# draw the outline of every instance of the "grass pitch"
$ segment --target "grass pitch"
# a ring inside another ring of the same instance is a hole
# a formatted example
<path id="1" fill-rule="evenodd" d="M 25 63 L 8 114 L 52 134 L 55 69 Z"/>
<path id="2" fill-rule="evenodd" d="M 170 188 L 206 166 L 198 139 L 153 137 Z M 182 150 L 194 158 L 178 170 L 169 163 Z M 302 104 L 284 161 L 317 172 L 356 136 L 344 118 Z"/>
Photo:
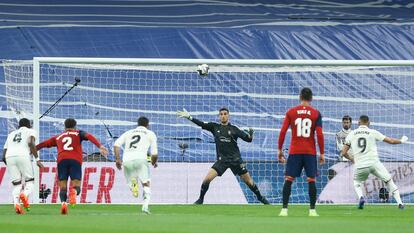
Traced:
<path id="1" fill-rule="evenodd" d="M 289 209 L 289 217 L 278 217 L 281 206 L 245 205 L 204 205 L 200 206 L 188 205 L 155 205 L 151 206 L 152 215 L 145 215 L 140 212 L 142 206 L 136 205 L 78 205 L 74 208 L 69 208 L 69 216 L 60 216 L 60 205 L 32 205 L 31 211 L 23 215 L 16 215 L 12 205 L 0 205 L 0 232 L 9 233 L 20 232 L 41 233 L 66 233 L 97 232 L 101 233 L 112 232 L 126 233 L 133 232 L 144 232 L 211 233 L 215 232 L 226 233 L 245 233 L 262 232 L 269 233 L 273 232 L 288 233 L 316 232 L 321 233 L 365 233 L 369 232 L 380 233 L 386 233 L 393 232 L 398 233 L 413 232 L 414 226 L 414 206 L 408 206 L 402 211 L 395 206 L 368 205 L 363 210 L 359 210 L 354 206 L 316 206 L 320 217 L 308 217 L 308 206 L 300 205 L 291 205 Z"/>

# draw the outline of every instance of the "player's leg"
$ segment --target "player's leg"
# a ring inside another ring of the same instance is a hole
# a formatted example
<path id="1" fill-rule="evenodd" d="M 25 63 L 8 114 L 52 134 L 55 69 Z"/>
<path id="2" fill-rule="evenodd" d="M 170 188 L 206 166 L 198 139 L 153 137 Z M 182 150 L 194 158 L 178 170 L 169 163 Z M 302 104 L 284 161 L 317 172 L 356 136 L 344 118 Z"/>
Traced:
<path id="1" fill-rule="evenodd" d="M 308 187 L 308 191 L 310 202 L 310 207 L 309 216 L 318 216 L 315 209 L 316 202 L 317 196 L 316 182 L 317 170 L 317 162 L 316 155 L 303 155 L 303 164 L 307 177 Z"/>
<path id="2" fill-rule="evenodd" d="M 363 182 L 367 179 L 370 173 L 370 168 L 368 167 L 364 168 L 356 168 L 354 171 L 354 177 L 353 181 L 354 185 L 354 189 L 358 197 L 359 203 L 358 207 L 359 209 L 363 209 L 364 208 L 365 200 L 363 193 L 362 186 Z"/>
<path id="3" fill-rule="evenodd" d="M 19 214 L 23 214 L 23 210 L 20 204 L 19 196 L 22 188 L 22 185 L 21 174 L 17 166 L 17 160 L 16 162 L 17 157 L 10 157 L 6 159 L 7 161 L 7 169 L 10 175 L 12 184 L 13 185 L 12 192 L 13 201 L 16 213 Z"/>
<path id="4" fill-rule="evenodd" d="M 266 205 L 269 204 L 269 203 L 265 197 L 261 195 L 261 194 L 257 186 L 252 178 L 249 173 L 243 162 L 242 164 L 238 164 L 234 166 L 231 167 L 233 174 L 237 175 L 241 176 L 240 177 L 250 189 L 256 196 L 258 200 L 262 203 Z"/>
<path id="5" fill-rule="evenodd" d="M 66 215 L 68 211 L 67 206 L 67 183 L 69 176 L 69 169 L 68 160 L 61 160 L 57 165 L 58 177 L 59 183 L 58 181 L 60 191 L 59 194 L 60 200 L 62 204 L 61 205 L 61 214 Z"/>
<path id="6" fill-rule="evenodd" d="M 380 179 L 386 184 L 389 191 L 392 195 L 396 201 L 400 209 L 404 209 L 404 206 L 402 201 L 400 195 L 398 188 L 395 184 L 390 174 L 383 164 L 379 162 L 373 166 L 373 175 L 374 175 Z"/>
<path id="7" fill-rule="evenodd" d="M 286 166 L 285 176 L 285 180 L 283 188 L 282 195 L 283 206 L 279 216 L 288 216 L 288 206 L 289 200 L 291 193 L 291 187 L 295 178 L 299 176 L 300 176 L 303 166 L 302 157 L 299 155 L 289 155 Z"/>
<path id="8" fill-rule="evenodd" d="M 21 158 L 19 162 L 19 170 L 20 170 L 25 182 L 23 190 L 20 194 L 20 200 L 22 201 L 24 208 L 28 211 L 30 210 L 29 197 L 33 190 L 34 184 L 34 173 L 32 164 L 29 157 L 27 156 Z"/>
<path id="9" fill-rule="evenodd" d="M 137 173 L 138 165 L 138 161 L 136 160 L 130 160 L 132 161 L 127 161 L 123 163 L 123 168 L 124 176 L 128 186 L 134 197 L 138 197 L 139 193 L 138 194 L 139 188 L 137 178 L 138 174 Z"/>
<path id="10" fill-rule="evenodd" d="M 209 188 L 209 186 L 210 182 L 216 178 L 217 176 L 221 176 L 225 171 L 228 167 L 224 163 L 220 161 L 216 161 L 213 165 L 209 170 L 206 176 L 203 181 L 201 186 L 200 195 L 198 199 L 194 204 L 203 204 L 204 200 L 204 197 Z"/>
<path id="11" fill-rule="evenodd" d="M 82 171 L 82 167 L 80 163 L 78 161 L 74 160 L 68 160 L 69 165 L 70 163 L 69 172 L 69 176 L 71 179 L 71 188 L 69 192 L 69 202 L 72 207 L 76 204 L 76 197 L 80 194 L 81 188 L 80 190 L 81 183 Z"/>
<path id="12" fill-rule="evenodd" d="M 149 207 L 150 200 L 151 198 L 150 179 L 150 172 L 149 165 L 147 161 L 148 160 L 139 160 L 139 165 L 137 171 L 138 171 L 138 175 L 142 183 L 143 187 L 143 197 L 144 201 L 142 207 L 142 211 L 145 213 L 150 214 Z"/>

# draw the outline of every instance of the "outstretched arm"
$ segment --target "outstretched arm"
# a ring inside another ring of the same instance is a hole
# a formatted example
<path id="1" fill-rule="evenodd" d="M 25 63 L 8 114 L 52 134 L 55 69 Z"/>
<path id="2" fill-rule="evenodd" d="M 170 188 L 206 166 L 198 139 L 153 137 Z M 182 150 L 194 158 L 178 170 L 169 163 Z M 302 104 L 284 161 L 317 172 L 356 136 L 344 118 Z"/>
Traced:
<path id="1" fill-rule="evenodd" d="M 36 150 L 38 151 L 42 149 L 42 148 L 46 148 L 55 147 L 57 146 L 56 142 L 55 137 L 52 137 L 42 142 L 37 145 L 36 146 Z"/>
<path id="2" fill-rule="evenodd" d="M 237 128 L 238 132 L 237 130 L 237 136 L 241 138 L 243 140 L 247 142 L 252 142 L 253 138 L 254 130 L 251 128 L 245 130 L 241 130 Z"/>
<path id="3" fill-rule="evenodd" d="M 177 111 L 177 116 L 181 118 L 185 118 L 191 121 L 197 125 L 203 128 L 204 129 L 211 131 L 212 129 L 212 125 L 208 123 L 204 122 L 192 117 L 188 111 L 187 111 L 184 107 L 182 111 Z"/>
<path id="4" fill-rule="evenodd" d="M 81 139 L 84 140 L 88 140 L 94 144 L 95 146 L 99 148 L 101 154 L 103 155 L 107 155 L 108 153 L 108 149 L 100 143 L 98 139 L 96 139 L 93 135 L 83 131 L 81 131 Z"/>
<path id="5" fill-rule="evenodd" d="M 407 142 L 408 138 L 407 136 L 402 136 L 402 138 L 400 139 L 393 138 L 387 137 L 385 137 L 383 141 L 390 144 L 399 144 Z"/>

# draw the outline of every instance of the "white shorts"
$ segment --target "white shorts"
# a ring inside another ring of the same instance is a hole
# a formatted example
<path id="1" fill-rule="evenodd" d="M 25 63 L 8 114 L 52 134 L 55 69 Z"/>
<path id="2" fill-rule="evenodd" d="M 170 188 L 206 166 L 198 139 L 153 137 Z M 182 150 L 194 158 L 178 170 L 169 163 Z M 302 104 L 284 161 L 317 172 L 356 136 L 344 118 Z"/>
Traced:
<path id="1" fill-rule="evenodd" d="M 141 180 L 142 183 L 146 183 L 146 182 L 150 181 L 150 171 L 148 161 L 145 159 L 135 159 L 137 160 L 132 160 L 124 162 L 123 165 L 124 174 L 127 182 L 129 184 L 133 178 Z"/>
<path id="2" fill-rule="evenodd" d="M 6 158 L 7 166 L 11 179 L 12 182 L 17 182 L 19 181 L 33 179 L 34 177 L 34 173 L 32 163 L 29 156 L 12 156 L 14 157 L 10 157 Z"/>
<path id="3" fill-rule="evenodd" d="M 363 182 L 368 179 L 369 174 L 372 174 L 384 182 L 388 182 L 392 178 L 390 174 L 383 164 L 380 162 L 378 162 L 373 165 L 369 167 L 360 168 L 356 168 L 354 171 L 354 180 L 359 182 Z"/>

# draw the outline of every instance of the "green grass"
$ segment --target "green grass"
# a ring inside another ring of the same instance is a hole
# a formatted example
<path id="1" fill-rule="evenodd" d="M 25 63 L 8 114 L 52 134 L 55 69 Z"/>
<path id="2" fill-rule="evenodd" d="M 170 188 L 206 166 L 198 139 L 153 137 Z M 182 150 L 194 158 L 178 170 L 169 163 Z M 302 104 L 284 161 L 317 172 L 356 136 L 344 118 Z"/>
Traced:
<path id="1" fill-rule="evenodd" d="M 321 233 L 365 233 L 369 232 L 380 233 L 399 232 L 397 233 L 413 232 L 414 226 L 414 206 L 408 206 L 403 212 L 395 206 L 389 206 L 367 205 L 364 210 L 359 210 L 354 206 L 317 206 L 320 217 L 308 217 L 308 207 L 301 205 L 291 205 L 289 209 L 289 217 L 277 217 L 281 206 L 241 205 L 205 205 L 201 206 L 185 205 L 157 205 L 151 206 L 152 215 L 145 215 L 140 213 L 141 206 L 135 205 L 78 205 L 74 208 L 69 208 L 69 216 L 60 216 L 60 205 L 33 205 L 30 212 L 20 216 L 15 214 L 12 205 L 0 205 L 0 232 L 10 233 L 15 232 L 35 233 L 39 232 L 46 233 L 115 232 L 123 233 L 134 232 L 171 232 L 184 233 L 189 232 L 194 233 L 198 232 L 213 233 L 217 232 L 224 233 L 245 233 L 262 232 L 269 233 L 273 232 L 288 233 L 314 232 Z"/>

